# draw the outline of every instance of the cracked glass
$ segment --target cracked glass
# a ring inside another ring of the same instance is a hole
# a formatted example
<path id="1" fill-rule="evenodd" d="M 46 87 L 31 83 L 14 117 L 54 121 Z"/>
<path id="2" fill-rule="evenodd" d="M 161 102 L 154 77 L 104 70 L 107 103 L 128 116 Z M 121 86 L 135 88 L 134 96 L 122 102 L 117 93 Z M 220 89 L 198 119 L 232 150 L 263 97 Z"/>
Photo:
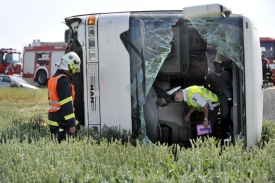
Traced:
<path id="1" fill-rule="evenodd" d="M 165 14 L 132 14 L 130 18 L 130 26 L 127 36 L 129 40 L 133 45 L 134 49 L 127 49 L 130 55 L 130 62 L 131 82 L 128 87 L 132 97 L 132 116 L 139 121 L 140 127 L 138 130 L 138 139 L 147 142 L 151 142 L 146 135 L 146 127 L 143 108 L 144 107 L 147 95 L 155 80 L 163 64 L 171 51 L 174 33 L 172 27 L 176 25 L 179 20 L 183 21 L 185 19 L 179 10 L 177 13 Z M 209 48 L 214 49 L 218 53 L 235 63 L 239 68 L 243 70 L 244 59 L 243 56 L 243 44 L 241 26 L 242 28 L 242 16 L 238 15 L 233 15 L 225 19 L 221 17 L 202 18 L 190 20 L 185 22 L 199 33 Z M 188 69 L 196 70 L 192 67 L 192 63 L 188 63 L 191 65 Z M 199 71 L 199 73 L 207 74 L 207 70 L 205 73 Z M 135 129 L 135 124 L 133 124 L 133 128 Z M 189 75 L 182 75 L 187 77 Z"/>

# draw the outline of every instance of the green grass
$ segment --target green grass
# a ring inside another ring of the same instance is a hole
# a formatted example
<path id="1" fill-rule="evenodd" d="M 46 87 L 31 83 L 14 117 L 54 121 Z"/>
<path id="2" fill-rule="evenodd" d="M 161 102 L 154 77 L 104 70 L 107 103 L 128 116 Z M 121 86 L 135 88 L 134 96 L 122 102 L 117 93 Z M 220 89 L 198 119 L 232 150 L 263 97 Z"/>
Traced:
<path id="1" fill-rule="evenodd" d="M 39 90 L 30 90 L 19 88 L 11 88 L 7 89 L 0 89 L 0 120 L 1 124 L 0 129 L 0 182 L 10 183 L 25 182 L 126 182 L 215 182 L 275 182 L 275 122 L 264 120 L 262 139 L 258 146 L 251 149 L 245 149 L 242 140 L 237 140 L 235 145 L 229 144 L 222 147 L 212 138 L 207 139 L 203 142 L 200 138 L 192 142 L 192 147 L 187 149 L 180 149 L 178 145 L 176 158 L 172 152 L 172 147 L 158 144 L 154 145 L 147 145 L 137 142 L 136 146 L 132 146 L 127 139 L 130 135 L 125 132 L 124 139 L 119 139 L 120 136 L 114 128 L 113 133 L 116 138 L 109 134 L 104 135 L 107 138 L 96 139 L 93 133 L 90 129 L 83 128 L 76 138 L 70 138 L 66 141 L 59 143 L 50 139 L 48 127 L 45 124 L 47 117 L 48 102 L 47 97 L 47 89 L 43 88 Z"/>
<path id="2" fill-rule="evenodd" d="M 42 88 L 38 90 L 31 89 L 15 88 L 1 88 L 0 91 L 0 102 L 1 100 L 0 111 L 1 111 L 0 120 L 8 120 L 17 118 L 25 119 L 29 119 L 32 117 L 38 115 L 42 115 L 43 119 L 47 119 L 48 100 L 47 97 L 47 90 L 46 88 Z"/>

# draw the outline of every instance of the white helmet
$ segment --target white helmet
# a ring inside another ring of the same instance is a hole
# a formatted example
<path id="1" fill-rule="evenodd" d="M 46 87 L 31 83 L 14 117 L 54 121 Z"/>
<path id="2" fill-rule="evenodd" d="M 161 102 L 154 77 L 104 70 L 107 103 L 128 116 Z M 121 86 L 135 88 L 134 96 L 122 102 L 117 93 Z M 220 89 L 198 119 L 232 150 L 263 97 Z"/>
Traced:
<path id="1" fill-rule="evenodd" d="M 81 61 L 78 55 L 74 52 L 69 52 L 63 56 L 61 60 L 63 60 L 67 62 L 68 64 L 68 66 L 72 73 L 76 73 L 81 71 L 80 70 Z"/>

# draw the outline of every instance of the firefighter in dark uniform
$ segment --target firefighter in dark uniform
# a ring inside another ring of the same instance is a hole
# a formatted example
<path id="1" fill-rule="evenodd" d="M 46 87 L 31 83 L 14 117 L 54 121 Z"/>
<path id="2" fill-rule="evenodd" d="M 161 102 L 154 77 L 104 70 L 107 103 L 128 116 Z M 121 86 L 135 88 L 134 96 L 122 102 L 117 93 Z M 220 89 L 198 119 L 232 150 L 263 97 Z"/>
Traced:
<path id="1" fill-rule="evenodd" d="M 80 71 L 81 60 L 75 52 L 69 52 L 63 56 L 61 60 L 54 65 L 58 68 L 56 72 L 48 81 L 48 100 L 49 98 L 48 122 L 51 134 L 58 138 L 59 143 L 66 138 L 66 135 L 71 135 L 75 134 L 80 127 L 80 125 L 75 117 L 73 103 L 75 95 L 74 87 L 72 83 L 72 75 Z"/>

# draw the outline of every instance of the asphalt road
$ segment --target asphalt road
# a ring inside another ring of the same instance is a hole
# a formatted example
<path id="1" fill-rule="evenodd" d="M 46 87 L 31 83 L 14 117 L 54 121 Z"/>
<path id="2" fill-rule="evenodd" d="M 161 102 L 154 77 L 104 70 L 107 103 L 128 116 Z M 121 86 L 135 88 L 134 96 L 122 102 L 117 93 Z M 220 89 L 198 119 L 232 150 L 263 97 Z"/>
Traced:
<path id="1" fill-rule="evenodd" d="M 263 117 L 267 120 L 275 121 L 275 91 L 275 87 L 269 87 L 263 90 Z"/>

